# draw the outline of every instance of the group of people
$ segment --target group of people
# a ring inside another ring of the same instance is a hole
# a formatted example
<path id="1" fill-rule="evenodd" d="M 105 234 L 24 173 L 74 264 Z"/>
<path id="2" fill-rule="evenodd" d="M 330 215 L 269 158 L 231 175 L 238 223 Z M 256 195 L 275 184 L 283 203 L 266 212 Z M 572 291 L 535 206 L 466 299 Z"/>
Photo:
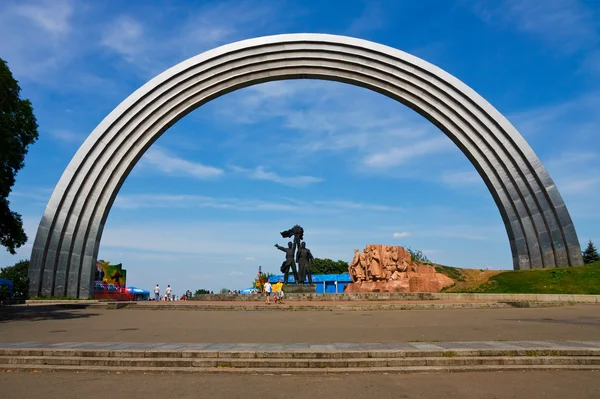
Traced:
<path id="1" fill-rule="evenodd" d="M 158 283 L 155 287 L 154 290 L 154 300 L 157 301 L 174 301 L 182 299 L 182 300 L 187 299 L 185 295 L 180 298 L 173 294 L 173 291 L 170 285 L 168 285 L 163 296 L 161 296 L 161 291 Z"/>
<path id="2" fill-rule="evenodd" d="M 281 304 L 283 300 L 284 295 L 283 290 L 283 284 L 281 280 L 275 284 L 271 284 L 269 280 L 267 280 L 264 285 L 263 290 L 266 298 L 264 303 L 270 305 L 270 297 L 272 293 L 276 304 Z"/>

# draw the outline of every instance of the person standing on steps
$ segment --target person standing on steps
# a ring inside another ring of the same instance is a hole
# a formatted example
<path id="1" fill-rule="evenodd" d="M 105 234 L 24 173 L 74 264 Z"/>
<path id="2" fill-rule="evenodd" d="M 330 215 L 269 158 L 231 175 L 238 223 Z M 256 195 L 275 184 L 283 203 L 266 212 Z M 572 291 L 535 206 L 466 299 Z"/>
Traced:
<path id="1" fill-rule="evenodd" d="M 159 301 L 160 299 L 160 289 L 158 283 L 154 289 L 154 299 L 155 301 Z"/>

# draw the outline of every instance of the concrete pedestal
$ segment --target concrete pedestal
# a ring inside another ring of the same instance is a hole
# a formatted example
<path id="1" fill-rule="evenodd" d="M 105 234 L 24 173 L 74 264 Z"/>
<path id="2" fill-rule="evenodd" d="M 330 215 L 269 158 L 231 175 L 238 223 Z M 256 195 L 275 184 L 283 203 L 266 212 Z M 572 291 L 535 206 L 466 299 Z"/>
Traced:
<path id="1" fill-rule="evenodd" d="M 283 291 L 285 294 L 292 293 L 316 293 L 316 285 L 312 284 L 314 285 L 284 285 L 283 287 Z"/>

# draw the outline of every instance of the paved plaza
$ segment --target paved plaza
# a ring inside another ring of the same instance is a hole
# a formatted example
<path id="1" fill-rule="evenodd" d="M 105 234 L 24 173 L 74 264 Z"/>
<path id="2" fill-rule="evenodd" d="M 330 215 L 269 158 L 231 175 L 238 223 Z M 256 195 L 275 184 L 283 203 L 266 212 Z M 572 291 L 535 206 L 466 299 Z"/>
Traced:
<path id="1" fill-rule="evenodd" d="M 285 310 L 219 311 L 164 309 L 108 309 L 104 307 L 72 308 L 49 306 L 20 306 L 0 308 L 0 349 L 8 360 L 12 352 L 17 362 L 11 371 L 0 372 L 0 385 L 8 398 L 71 398 L 104 396 L 103 392 L 119 392 L 118 396 L 163 397 L 301 398 L 318 395 L 325 397 L 436 398 L 526 397 L 565 398 L 600 398 L 600 371 L 596 371 L 600 349 L 600 305 L 579 305 L 539 308 L 356 311 L 295 311 Z M 353 363 L 351 351 L 362 351 L 357 363 L 364 364 L 362 369 L 329 369 L 311 368 L 310 363 Z M 273 369 L 277 363 L 306 364 L 303 369 Z M 440 367 L 405 367 L 400 364 L 447 364 Z M 374 366 L 388 361 L 388 369 L 363 367 L 372 362 Z M 437 371 L 451 371 L 451 363 L 459 373 L 431 373 Z M 219 368 L 223 361 L 231 363 L 235 368 Z M 90 351 L 84 357 L 72 358 L 80 351 Z M 494 351 L 502 351 L 504 357 L 495 357 Z M 270 363 L 262 369 L 255 367 L 264 362 Z M 236 368 L 248 362 L 248 370 Z M 316 354 L 318 359 L 301 360 Z"/>
<path id="2" fill-rule="evenodd" d="M 354 398 L 469 399 L 492 398 L 498 399 L 529 398 L 560 399 L 564 398 L 593 399 L 600 397 L 600 372 L 588 371 L 571 371 L 551 372 L 530 371 L 526 372 L 484 372 L 445 374 L 413 374 L 409 375 L 387 374 L 319 376 L 275 375 L 222 375 L 142 374 L 115 374 L 86 372 L 78 373 L 26 372 L 0 373 L 0 385 L 8 399 L 41 399 L 54 398 L 71 399 L 104 397 L 177 398 L 187 397 L 226 398 L 286 398 L 293 399 L 311 397 L 330 398 Z"/>
<path id="3" fill-rule="evenodd" d="M 597 341 L 600 336 L 600 305 L 580 305 L 544 308 L 471 309 L 431 310 L 365 311 L 209 311 L 104 309 L 106 308 L 64 309 L 46 306 L 0 308 L 0 341 L 85 342 L 158 342 L 209 343 L 323 343 L 438 341 L 535 341 L 558 340 Z"/>

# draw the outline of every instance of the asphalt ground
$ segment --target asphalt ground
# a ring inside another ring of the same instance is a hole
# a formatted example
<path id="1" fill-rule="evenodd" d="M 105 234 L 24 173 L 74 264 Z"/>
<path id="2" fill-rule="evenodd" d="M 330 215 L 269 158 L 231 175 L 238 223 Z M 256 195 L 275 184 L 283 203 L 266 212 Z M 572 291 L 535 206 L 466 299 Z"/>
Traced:
<path id="1" fill-rule="evenodd" d="M 386 342 L 424 341 L 565 340 L 597 341 L 600 336 L 600 305 L 575 305 L 566 307 L 544 308 L 418 310 L 362 311 L 232 311 L 148 310 L 112 310 L 99 308 L 77 309 L 61 309 L 45 306 L 0 308 L 0 341 L 87 342 L 202 342 L 225 343 L 301 343 Z"/>
<path id="2" fill-rule="evenodd" d="M 594 371 L 529 371 L 525 372 L 480 372 L 449 374 L 428 374 L 390 375 L 376 374 L 328 376 L 260 375 L 186 375 L 164 374 L 122 374 L 82 372 L 78 373 L 62 372 L 0 372 L 0 385 L 3 398 L 15 399 L 82 398 L 256 398 L 284 398 L 291 399 L 312 397 L 329 398 L 359 398 L 430 399 L 533 398 L 556 399 L 562 398 L 595 399 L 600 398 L 600 372 Z"/>

